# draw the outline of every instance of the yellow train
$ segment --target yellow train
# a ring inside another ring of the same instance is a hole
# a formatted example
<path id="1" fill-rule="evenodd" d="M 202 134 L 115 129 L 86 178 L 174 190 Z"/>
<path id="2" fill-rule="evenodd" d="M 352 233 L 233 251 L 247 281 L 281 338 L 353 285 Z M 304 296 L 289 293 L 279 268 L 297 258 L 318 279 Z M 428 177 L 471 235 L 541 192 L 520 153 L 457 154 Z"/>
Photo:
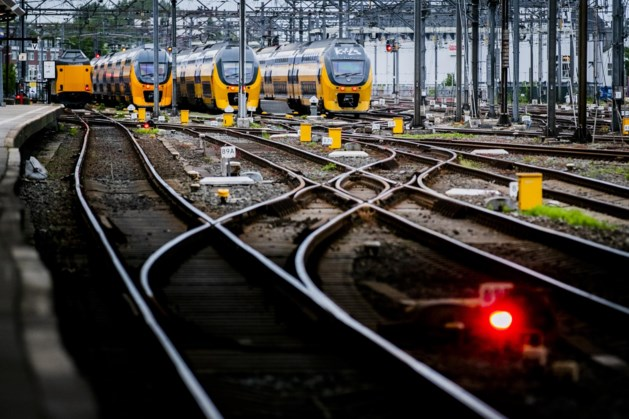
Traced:
<path id="1" fill-rule="evenodd" d="M 70 108 L 82 108 L 93 99 L 92 78 L 92 67 L 89 59 L 81 50 L 75 49 L 69 49 L 62 52 L 62 53 L 55 62 L 55 68 L 56 74 L 51 86 L 51 101 L 55 103 L 61 103 Z"/>
<path id="2" fill-rule="evenodd" d="M 235 110 L 239 108 L 238 93 L 240 66 L 240 49 L 237 42 L 221 42 L 216 44 L 200 46 L 181 51 L 177 56 L 177 73 L 175 77 L 177 102 L 178 106 L 182 108 L 198 108 L 211 111 L 224 111 L 229 105 Z M 253 50 L 247 46 L 245 53 L 245 74 L 243 82 L 247 100 L 246 107 L 252 109 L 258 109 L 261 84 L 258 60 Z"/>
<path id="3" fill-rule="evenodd" d="M 370 107 L 372 88 L 372 77 L 371 63 L 362 46 L 353 39 L 327 39 L 305 43 L 297 43 L 266 47 L 257 51 L 262 75 L 262 87 L 261 100 L 281 101 L 286 103 L 290 109 L 300 113 L 308 113 L 311 105 L 315 102 L 319 113 L 359 113 L 368 111 Z"/>
<path id="4" fill-rule="evenodd" d="M 138 107 L 150 108 L 154 106 L 154 90 L 155 76 L 157 76 L 160 107 L 167 107 L 172 105 L 172 85 L 171 56 L 163 49 L 158 50 L 158 70 L 154 70 L 154 49 L 152 44 L 145 45 L 106 55 L 96 58 L 91 61 L 93 69 L 92 80 L 94 88 L 94 98 L 98 101 L 110 104 L 132 104 Z"/>

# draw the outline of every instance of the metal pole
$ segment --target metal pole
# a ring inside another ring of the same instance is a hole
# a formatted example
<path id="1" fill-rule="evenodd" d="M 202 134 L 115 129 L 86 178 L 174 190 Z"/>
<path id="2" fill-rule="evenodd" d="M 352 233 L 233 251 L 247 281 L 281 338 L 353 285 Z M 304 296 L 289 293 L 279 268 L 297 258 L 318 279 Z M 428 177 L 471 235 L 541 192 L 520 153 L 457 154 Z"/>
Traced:
<path id="1" fill-rule="evenodd" d="M 4 97 L 4 91 L 3 84 L 4 86 L 3 79 L 3 66 L 1 63 L 1 58 L 0 60 L 0 107 L 1 107 L 5 106 Z M 0 43 L 0 57 L 2 57 L 2 54 L 4 50 L 3 47 L 2 43 Z M 8 90 L 8 86 L 7 84 L 7 88 Z"/>
<path id="2" fill-rule="evenodd" d="M 25 46 L 25 15 L 20 16 L 21 36 L 22 38 L 20 48 L 21 53 L 26 53 Z M 23 89 L 26 90 L 25 84 L 26 72 L 26 61 L 21 61 L 20 66 L 20 80 L 24 86 L 23 85 Z M 25 0 L 21 0 L 21 8 L 25 10 L 25 3 L 24 5 Z"/>
<path id="3" fill-rule="evenodd" d="M 171 115 L 177 115 L 177 89 L 176 85 L 177 73 L 177 38 L 176 15 L 176 0 L 172 0 L 171 3 L 172 37 L 172 81 L 172 106 Z"/>
<path id="4" fill-rule="evenodd" d="M 159 117 L 159 70 L 159 49 L 158 26 L 158 0 L 153 0 L 153 40 L 154 58 L 153 67 L 154 91 L 153 100 L 154 104 L 153 109 L 153 117 L 154 119 Z"/>
<path id="5" fill-rule="evenodd" d="M 39 88 L 39 99 L 42 103 L 46 97 L 44 97 L 43 80 L 44 80 L 43 75 L 44 71 L 43 48 L 43 27 L 40 27 L 40 31 L 38 40 L 39 52 L 39 61 L 40 67 L 38 80 Z"/>
<path id="6" fill-rule="evenodd" d="M 579 72 L 578 114 L 579 125 L 575 135 L 575 141 L 583 143 L 590 141 L 592 137 L 587 128 L 587 109 L 586 105 L 587 101 L 587 35 L 589 33 L 587 30 L 587 0 L 580 0 L 579 19 L 579 63 L 578 61 Z M 615 0 L 615 4 L 620 4 L 620 0 Z M 583 78 L 581 75 L 585 75 Z"/>
<path id="7" fill-rule="evenodd" d="M 538 96 L 540 106 L 543 102 L 542 81 L 542 74 L 543 74 L 542 70 L 543 66 L 542 62 L 543 56 L 543 46 L 542 23 L 542 13 L 540 10 L 539 15 L 538 38 Z"/>
<path id="8" fill-rule="evenodd" d="M 461 102 L 462 96 L 461 92 L 462 84 L 462 37 L 461 6 L 460 2 L 456 7 L 456 76 L 455 80 L 456 88 L 456 115 L 455 117 L 457 122 L 461 121 L 462 117 L 462 111 Z"/>
<path id="9" fill-rule="evenodd" d="M 247 112 L 247 103 L 245 87 L 245 58 L 246 38 L 245 15 L 245 0 L 240 0 L 240 33 L 239 56 L 239 84 L 238 113 L 238 117 L 243 119 L 246 118 Z"/>
<path id="10" fill-rule="evenodd" d="M 612 29 L 612 86 L 613 103 L 612 126 L 612 131 L 620 131 L 622 123 L 622 105 L 624 102 L 624 70 L 623 66 L 624 60 L 624 6 L 622 0 L 613 0 L 613 6 Z M 578 44 L 581 46 L 581 39 Z"/>
<path id="11" fill-rule="evenodd" d="M 6 47 L 7 49 L 5 57 L 5 61 L 4 65 L 6 69 L 6 71 L 4 74 L 4 78 L 0 77 L 0 84 L 5 83 L 7 88 L 7 93 L 11 90 L 9 86 L 9 79 L 8 75 L 9 63 L 9 53 L 10 49 L 9 42 L 7 39 L 6 43 Z M 9 33 L 9 22 L 7 19 L 6 24 L 6 36 L 8 39 Z M 2 66 L 2 54 L 0 54 L 0 66 Z M 1 73 L 0 76 L 2 76 Z"/>
<path id="12" fill-rule="evenodd" d="M 433 35 L 434 45 L 435 54 L 434 55 L 435 75 L 434 92 L 434 98 L 436 102 L 438 95 L 437 89 L 438 91 L 438 49 L 437 34 Z"/>
<path id="13" fill-rule="evenodd" d="M 556 78 L 557 90 L 558 94 L 557 96 L 560 102 L 564 100 L 563 88 L 562 84 L 563 76 L 563 60 L 562 43 L 561 32 L 560 29 L 557 33 L 557 71 Z"/>
<path id="14" fill-rule="evenodd" d="M 423 123 L 421 115 L 422 97 L 423 84 L 422 81 L 422 72 L 424 65 L 422 46 L 423 35 L 422 14 L 422 1 L 415 1 L 415 17 L 414 21 L 415 25 L 415 34 L 414 38 L 415 42 L 414 49 L 415 66 L 414 71 L 414 80 L 415 84 L 414 93 L 414 110 L 413 127 L 423 127 Z M 397 51 L 395 51 L 396 57 L 397 59 Z"/>
<path id="15" fill-rule="evenodd" d="M 533 46 L 533 28 L 532 17 L 529 10 L 530 23 L 529 28 L 529 41 L 530 55 L 529 78 L 529 85 L 528 104 L 532 103 L 533 95 L 533 86 L 534 82 L 533 63 L 534 59 Z"/>
<path id="16" fill-rule="evenodd" d="M 501 34 L 501 103 L 501 114 L 497 122 L 497 126 L 511 126 L 511 121 L 508 114 L 507 97 L 508 68 L 509 66 L 509 42 L 508 23 L 509 9 L 508 0 L 502 0 L 501 19 L 502 19 Z"/>
<path id="17" fill-rule="evenodd" d="M 548 26 L 548 41 L 547 54 L 548 59 L 547 82 L 548 86 L 547 93 L 547 110 L 548 122 L 546 135 L 552 138 L 556 137 L 557 133 L 556 126 L 556 78 L 557 56 L 556 58 L 557 44 L 557 30 L 556 26 L 557 20 L 557 5 L 555 1 L 549 1 L 549 14 L 547 22 Z"/>
<path id="18" fill-rule="evenodd" d="M 519 76 L 519 56 L 520 52 L 519 47 L 520 42 L 519 39 L 520 35 L 518 22 L 520 21 L 519 0 L 513 0 L 513 20 L 514 24 L 512 25 L 513 37 L 513 86 L 512 115 L 513 121 L 519 121 L 519 83 L 520 85 Z"/>
<path id="19" fill-rule="evenodd" d="M 489 37 L 489 56 L 490 66 L 488 74 L 488 92 L 489 112 L 488 116 L 493 119 L 496 115 L 495 110 L 495 99 L 496 77 L 496 58 L 495 35 L 496 13 L 497 0 L 489 0 L 489 24 L 490 28 Z"/>
<path id="20" fill-rule="evenodd" d="M 342 0 L 338 0 L 338 38 L 343 38 L 343 12 L 344 14 L 343 6 L 343 2 Z"/>
<path id="21" fill-rule="evenodd" d="M 479 115 L 478 109 L 479 103 L 478 97 L 479 87 L 479 33 L 479 0 L 473 0 L 471 4 L 472 20 L 472 52 L 471 56 L 472 68 L 472 86 L 471 109 L 471 116 L 476 119 Z"/>

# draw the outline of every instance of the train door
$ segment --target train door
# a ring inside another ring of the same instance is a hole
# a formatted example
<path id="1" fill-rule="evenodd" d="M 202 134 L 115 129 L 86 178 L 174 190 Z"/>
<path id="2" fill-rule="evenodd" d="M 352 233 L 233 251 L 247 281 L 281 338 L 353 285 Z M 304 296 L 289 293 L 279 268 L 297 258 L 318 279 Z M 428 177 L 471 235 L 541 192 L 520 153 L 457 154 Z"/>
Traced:
<path id="1" fill-rule="evenodd" d="M 115 89 L 117 93 L 117 98 L 120 102 L 125 100 L 124 94 L 123 71 L 124 68 L 122 59 L 116 63 L 116 72 L 115 76 L 116 78 Z"/>
<path id="2" fill-rule="evenodd" d="M 212 83 L 213 79 L 214 67 L 214 55 L 209 55 L 204 58 L 202 66 L 203 66 L 202 75 L 202 100 L 205 106 L 210 108 L 214 107 L 213 103 L 214 99 L 214 93 Z"/>
<path id="3" fill-rule="evenodd" d="M 203 55 L 199 54 L 195 61 L 195 66 L 193 86 L 194 86 L 194 99 L 202 101 L 203 97 L 202 86 L 202 80 L 201 75 L 203 59 Z"/>
<path id="4" fill-rule="evenodd" d="M 294 103 L 297 97 L 296 92 L 296 80 L 295 82 L 296 77 L 296 73 L 298 69 L 296 67 L 297 56 L 293 55 L 288 57 L 287 70 L 287 98 L 289 103 Z"/>
<path id="5" fill-rule="evenodd" d="M 274 96 L 272 78 L 272 70 L 271 68 L 267 69 L 265 68 L 263 77 L 263 81 L 262 85 L 263 87 L 263 91 L 265 99 L 272 99 Z"/>
<path id="6" fill-rule="evenodd" d="M 126 58 L 123 65 L 122 69 L 121 78 L 121 83 L 123 92 L 122 93 L 124 98 L 126 102 L 132 102 L 131 95 L 130 79 L 131 67 L 131 58 Z"/>

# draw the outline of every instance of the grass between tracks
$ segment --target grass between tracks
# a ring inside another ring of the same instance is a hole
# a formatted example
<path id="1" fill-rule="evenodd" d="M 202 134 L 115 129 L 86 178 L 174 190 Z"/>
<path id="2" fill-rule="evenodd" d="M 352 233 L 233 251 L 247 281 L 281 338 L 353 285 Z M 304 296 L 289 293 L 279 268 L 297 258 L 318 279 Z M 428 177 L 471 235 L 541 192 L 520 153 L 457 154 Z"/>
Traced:
<path id="1" fill-rule="evenodd" d="M 613 227 L 602 221 L 598 220 L 575 209 L 567 209 L 541 205 L 525 211 L 522 211 L 523 214 L 533 216 L 540 216 L 556 220 L 561 220 L 572 226 L 579 226 L 602 229 L 613 229 Z"/>

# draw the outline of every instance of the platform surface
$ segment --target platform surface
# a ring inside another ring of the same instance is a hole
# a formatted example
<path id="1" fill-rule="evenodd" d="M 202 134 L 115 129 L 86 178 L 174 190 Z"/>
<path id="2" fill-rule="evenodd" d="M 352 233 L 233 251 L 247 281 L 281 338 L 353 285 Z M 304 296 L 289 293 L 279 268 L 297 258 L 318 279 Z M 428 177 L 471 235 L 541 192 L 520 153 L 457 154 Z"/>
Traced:
<path id="1" fill-rule="evenodd" d="M 33 246 L 26 243 L 23 231 L 22 204 L 15 194 L 15 185 L 20 175 L 20 146 L 29 138 L 35 136 L 48 126 L 54 126 L 63 109 L 60 104 L 0 105 L 0 375 L 0 417 L 6 419 L 55 418 L 97 418 L 93 396 L 87 384 L 80 376 L 64 348 L 59 335 L 53 306 L 51 277 Z"/>

